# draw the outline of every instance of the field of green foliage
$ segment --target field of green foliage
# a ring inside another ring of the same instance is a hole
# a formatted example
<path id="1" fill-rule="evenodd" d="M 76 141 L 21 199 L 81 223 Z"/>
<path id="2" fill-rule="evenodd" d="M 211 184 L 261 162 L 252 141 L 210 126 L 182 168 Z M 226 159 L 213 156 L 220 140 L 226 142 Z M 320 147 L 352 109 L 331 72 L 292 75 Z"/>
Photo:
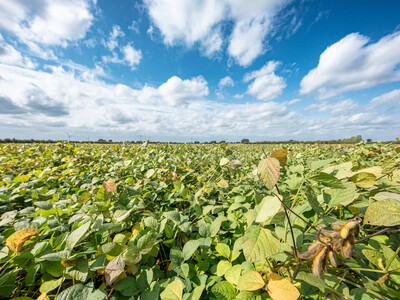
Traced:
<path id="1" fill-rule="evenodd" d="M 299 299 L 400 299 L 400 147 L 394 144 L 320 145 L 241 145 L 234 144 L 200 145 L 184 144 L 100 145 L 72 144 L 66 142 L 55 144 L 1 144 L 0 150 L 0 298 L 76 300 L 127 299 Z"/>

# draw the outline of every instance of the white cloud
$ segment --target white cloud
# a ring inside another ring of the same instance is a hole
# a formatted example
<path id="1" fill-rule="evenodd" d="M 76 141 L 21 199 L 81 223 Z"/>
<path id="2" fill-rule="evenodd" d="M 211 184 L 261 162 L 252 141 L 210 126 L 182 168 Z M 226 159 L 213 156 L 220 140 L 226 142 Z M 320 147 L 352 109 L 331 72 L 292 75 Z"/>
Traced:
<path id="1" fill-rule="evenodd" d="M 191 136 L 195 139 L 203 141 L 220 140 L 236 141 L 246 137 L 252 140 L 275 140 L 292 138 L 301 140 L 341 138 L 361 134 L 364 138 L 389 139 L 400 130 L 400 120 L 395 113 L 380 114 L 355 111 L 342 116 L 337 109 L 333 117 L 320 119 L 318 115 L 305 116 L 289 110 L 289 104 L 272 101 L 240 104 L 218 102 L 207 100 L 209 92 L 206 80 L 201 76 L 185 79 L 174 76 L 156 87 L 145 86 L 138 90 L 122 84 L 109 84 L 97 78 L 103 73 L 100 67 L 93 69 L 71 63 L 66 66 L 45 66 L 42 70 L 37 70 L 3 64 L 0 65 L 0 138 L 12 137 L 21 138 L 66 138 L 65 131 L 72 135 L 74 139 L 87 139 L 90 134 L 92 141 L 101 138 L 117 140 L 138 140 L 142 134 L 142 139 L 166 141 L 187 141 Z M 262 72 L 248 74 L 248 78 L 255 78 Z"/>
<path id="2" fill-rule="evenodd" d="M 228 86 L 232 87 L 234 86 L 234 82 L 232 78 L 228 76 L 223 77 L 221 80 L 220 80 L 218 85 L 219 87 L 219 89 L 221 89 L 225 87 L 230 87 Z"/>
<path id="3" fill-rule="evenodd" d="M 266 101 L 274 99 L 281 95 L 286 85 L 284 78 L 276 75 L 275 71 L 280 62 L 270 61 L 260 69 L 256 71 L 251 72 L 244 75 L 244 81 L 247 82 L 253 80 L 253 81 L 248 87 L 247 93 L 252 95 L 256 97 L 257 99 Z"/>
<path id="4" fill-rule="evenodd" d="M 124 37 L 125 35 L 125 34 L 118 25 L 114 25 L 110 34 L 108 41 L 104 42 L 104 45 L 111 51 L 118 47 L 118 38 L 120 37 Z"/>
<path id="5" fill-rule="evenodd" d="M 195 77 L 191 79 L 182 80 L 182 79 L 176 76 L 173 76 L 166 82 L 161 85 L 157 88 L 146 86 L 140 91 L 138 95 L 138 99 L 141 103 L 160 104 L 167 104 L 173 106 L 185 106 L 191 101 L 200 99 L 208 95 L 209 91 L 206 80 L 201 76 Z"/>
<path id="6" fill-rule="evenodd" d="M 221 31 L 220 26 L 227 22 L 233 22 L 233 30 L 227 41 L 229 43 L 228 50 L 229 55 L 234 58 L 237 63 L 243 66 L 247 66 L 257 57 L 261 54 L 266 51 L 264 41 L 272 26 L 272 21 L 275 16 L 290 0 L 273 0 L 269 1 L 261 0 L 246 1 L 242 0 L 208 0 L 202 1 L 196 0 L 192 1 L 178 0 L 145 0 L 151 20 L 160 31 L 164 39 L 164 43 L 168 45 L 182 44 L 191 47 L 197 43 L 200 43 L 200 48 L 205 55 L 210 56 L 222 49 L 223 43 L 223 37 Z"/>
<path id="7" fill-rule="evenodd" d="M 74 41 L 84 38 L 91 25 L 94 17 L 90 11 L 90 2 L 83 0 L 73 0 L 69 1 L 57 0 L 31 1 L 15 0 L 2 0 L 0 3 L 0 28 L 13 33 L 22 42 L 28 45 L 32 50 L 36 50 L 37 44 L 48 45 L 57 45 L 66 46 L 67 42 Z"/>
<path id="8" fill-rule="evenodd" d="M 142 59 L 142 54 L 141 50 L 137 50 L 129 44 L 122 48 L 122 52 L 124 56 L 123 60 L 133 69 L 139 64 L 141 59 Z"/>
<path id="9" fill-rule="evenodd" d="M 293 105 L 302 101 L 304 100 L 297 98 L 296 99 L 292 99 L 292 100 L 288 102 L 288 105 Z"/>
<path id="10" fill-rule="evenodd" d="M 316 109 L 321 113 L 328 112 L 335 115 L 350 115 L 355 113 L 359 106 L 358 105 L 354 100 L 350 99 L 347 99 L 340 102 L 330 103 L 325 102 L 317 104 L 313 104 L 305 108 L 305 111 Z"/>
<path id="11" fill-rule="evenodd" d="M 371 110 L 376 108 L 380 106 L 384 106 L 387 108 L 391 108 L 394 106 L 400 106 L 400 89 L 397 89 L 390 92 L 386 93 L 385 93 L 372 99 L 368 105 L 367 106 L 367 110 Z"/>
<path id="12" fill-rule="evenodd" d="M 348 35 L 336 43 L 330 46 L 321 54 L 318 66 L 312 70 L 302 79 L 300 93 L 307 94 L 314 92 L 318 93 L 320 99 L 327 99 L 343 92 L 359 90 L 369 88 L 379 84 L 400 81 L 400 70 L 397 68 L 400 63 L 400 32 L 385 36 L 376 43 L 369 43 L 369 38 L 357 33 L 353 33 Z"/>
<path id="13" fill-rule="evenodd" d="M 17 50 L 11 45 L 6 43 L 3 38 L 1 34 L 0 35 L 0 63 L 1 63 L 18 66 L 24 66 L 28 68 L 33 68 L 36 66 L 29 57 L 24 56 Z"/>

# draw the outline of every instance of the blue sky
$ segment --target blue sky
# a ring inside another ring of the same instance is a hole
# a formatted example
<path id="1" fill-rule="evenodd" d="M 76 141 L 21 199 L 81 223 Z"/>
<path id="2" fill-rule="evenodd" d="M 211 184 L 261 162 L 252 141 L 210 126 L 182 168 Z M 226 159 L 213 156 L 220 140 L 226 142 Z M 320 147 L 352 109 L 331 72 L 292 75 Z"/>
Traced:
<path id="1" fill-rule="evenodd" d="M 154 141 L 239 141 L 245 137 L 253 141 L 268 140 L 321 140 L 344 138 L 357 135 L 375 140 L 391 140 L 400 135 L 400 37 L 399 1 L 361 1 L 217 0 L 146 0 L 142 1 L 62 0 L 0 0 L 0 138 L 66 139 L 68 134 L 75 140 L 111 139 L 117 141 L 148 139 Z"/>

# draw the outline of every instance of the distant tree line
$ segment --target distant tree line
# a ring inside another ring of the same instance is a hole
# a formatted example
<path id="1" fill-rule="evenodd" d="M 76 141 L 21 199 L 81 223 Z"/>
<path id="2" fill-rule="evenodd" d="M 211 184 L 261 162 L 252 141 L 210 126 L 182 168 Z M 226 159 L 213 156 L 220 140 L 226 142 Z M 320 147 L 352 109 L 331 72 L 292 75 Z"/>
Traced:
<path id="1" fill-rule="evenodd" d="M 363 141 L 361 134 L 356 136 L 342 139 L 330 140 L 303 141 L 299 140 L 277 141 L 262 141 L 250 142 L 250 140 L 245 138 L 240 141 L 236 142 L 227 142 L 224 140 L 218 142 L 215 140 L 208 142 L 202 142 L 196 141 L 192 144 L 216 144 L 220 143 L 243 144 L 317 144 L 355 144 Z M 3 139 L 0 139 L 0 143 L 25 143 L 23 144 L 32 143 L 49 143 L 68 142 L 65 140 L 53 140 L 49 139 L 45 140 L 35 139 L 26 139 L 7 138 Z M 109 138 L 109 140 L 103 139 L 99 139 L 96 141 L 68 141 L 71 143 L 79 143 L 102 144 L 141 144 L 145 141 L 125 141 L 115 142 Z M 383 143 L 391 143 L 400 144 L 400 138 L 397 138 L 396 141 L 388 141 Z M 189 144 L 182 142 L 166 142 L 172 144 Z M 147 141 L 152 144 L 163 143 L 158 141 Z M 372 139 L 366 139 L 366 143 L 372 143 Z"/>

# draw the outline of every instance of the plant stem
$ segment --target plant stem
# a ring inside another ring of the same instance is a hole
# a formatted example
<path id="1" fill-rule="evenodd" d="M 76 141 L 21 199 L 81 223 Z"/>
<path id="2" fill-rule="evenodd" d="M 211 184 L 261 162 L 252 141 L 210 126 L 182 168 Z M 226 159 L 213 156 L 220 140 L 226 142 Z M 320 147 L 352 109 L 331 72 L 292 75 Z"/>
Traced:
<path id="1" fill-rule="evenodd" d="M 385 274 L 388 272 L 381 270 L 368 269 L 362 268 L 351 268 L 351 270 L 363 271 L 370 272 L 381 273 Z"/>
<path id="2" fill-rule="evenodd" d="M 297 200 L 299 193 L 305 180 L 305 178 L 303 177 L 300 185 L 296 194 L 295 198 L 294 198 L 291 206 L 290 209 L 288 216 L 288 222 L 289 220 L 289 219 L 291 212 L 293 209 Z M 284 240 L 286 240 L 286 236 L 288 223 L 285 224 L 285 229 Z"/>
<path id="3" fill-rule="evenodd" d="M 314 229 L 316 231 L 318 231 L 318 229 L 313 225 L 308 222 L 303 218 L 289 208 L 277 194 L 272 191 L 270 191 L 274 196 L 278 198 L 279 201 L 283 204 L 284 208 L 288 209 L 290 211 L 296 216 L 302 220 L 304 222 L 310 227 Z"/>
<path id="4" fill-rule="evenodd" d="M 394 254 L 389 261 L 385 268 L 385 271 L 389 271 L 388 270 L 391 264 L 399 253 L 400 251 L 400 246 L 399 246 Z"/>
<path id="5" fill-rule="evenodd" d="M 370 235 L 360 239 L 356 241 L 355 240 L 355 244 L 359 243 L 370 238 L 383 233 L 388 231 L 392 228 L 386 228 L 382 230 L 381 230 Z"/>

